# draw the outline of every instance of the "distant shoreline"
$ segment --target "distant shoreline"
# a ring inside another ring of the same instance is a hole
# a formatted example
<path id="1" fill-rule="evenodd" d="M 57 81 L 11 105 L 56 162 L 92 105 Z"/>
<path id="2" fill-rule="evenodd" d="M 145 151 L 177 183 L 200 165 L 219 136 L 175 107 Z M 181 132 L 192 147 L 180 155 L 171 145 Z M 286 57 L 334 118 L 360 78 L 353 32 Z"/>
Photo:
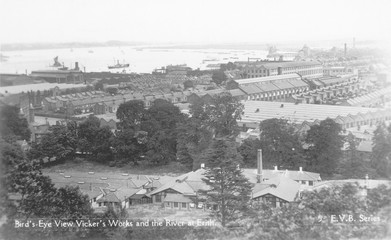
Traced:
<path id="1" fill-rule="evenodd" d="M 60 49 L 73 49 L 82 48 L 105 47 L 133 47 L 145 49 L 157 49 L 161 48 L 168 49 L 222 49 L 245 50 L 266 50 L 270 44 L 245 43 L 219 44 L 169 44 L 171 43 L 164 44 L 132 43 L 121 42 L 115 43 L 109 42 L 107 43 L 30 43 L 1 44 L 0 48 L 2 52 L 20 51 L 29 50 L 37 50 Z"/>
<path id="2" fill-rule="evenodd" d="M 281 42 L 272 42 L 268 43 L 264 42 L 234 43 L 159 43 L 137 42 L 114 41 L 100 42 L 78 42 L 56 43 L 10 43 L 0 44 L 0 48 L 1 52 L 21 51 L 28 50 L 64 49 L 69 48 L 69 49 L 101 47 L 134 47 L 142 49 L 157 49 L 161 48 L 168 49 L 221 49 L 244 50 L 267 50 L 269 47 L 274 45 L 281 49 L 288 49 L 292 48 L 297 49 L 301 48 L 305 44 L 315 48 L 321 46 L 312 46 L 315 45 L 322 45 L 322 43 L 327 43 L 328 47 L 335 46 L 342 48 L 345 41 L 341 40 L 335 40 L 329 41 L 325 40 L 323 41 L 303 41 Z M 357 41 L 356 45 L 372 45 L 375 41 Z"/>

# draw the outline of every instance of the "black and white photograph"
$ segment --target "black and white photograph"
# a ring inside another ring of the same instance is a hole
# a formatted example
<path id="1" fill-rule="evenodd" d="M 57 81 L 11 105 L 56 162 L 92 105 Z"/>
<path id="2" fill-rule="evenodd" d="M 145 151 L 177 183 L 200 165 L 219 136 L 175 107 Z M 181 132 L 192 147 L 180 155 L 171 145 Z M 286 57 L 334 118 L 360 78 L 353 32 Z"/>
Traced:
<path id="1" fill-rule="evenodd" d="M 279 240 L 391 240 L 391 2 L 387 0 L 67 0 L 0 0 L 0 240 Z"/>

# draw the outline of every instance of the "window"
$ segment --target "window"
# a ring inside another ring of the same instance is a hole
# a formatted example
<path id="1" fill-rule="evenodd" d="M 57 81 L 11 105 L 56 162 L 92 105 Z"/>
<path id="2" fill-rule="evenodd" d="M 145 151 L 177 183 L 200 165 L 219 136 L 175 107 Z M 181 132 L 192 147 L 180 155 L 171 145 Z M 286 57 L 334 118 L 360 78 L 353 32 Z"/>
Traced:
<path id="1" fill-rule="evenodd" d="M 313 186 L 313 181 L 309 181 L 309 185 L 312 186 Z"/>
<path id="2" fill-rule="evenodd" d="M 170 207 L 170 202 L 166 202 L 166 207 Z"/>
<path id="3" fill-rule="evenodd" d="M 161 195 L 156 195 L 155 200 L 157 202 L 161 202 Z"/>
<path id="4" fill-rule="evenodd" d="M 186 203 L 182 203 L 181 209 L 182 208 L 187 208 L 187 204 Z"/>
<path id="5" fill-rule="evenodd" d="M 179 206 L 178 202 L 174 202 L 174 208 L 178 208 Z"/>

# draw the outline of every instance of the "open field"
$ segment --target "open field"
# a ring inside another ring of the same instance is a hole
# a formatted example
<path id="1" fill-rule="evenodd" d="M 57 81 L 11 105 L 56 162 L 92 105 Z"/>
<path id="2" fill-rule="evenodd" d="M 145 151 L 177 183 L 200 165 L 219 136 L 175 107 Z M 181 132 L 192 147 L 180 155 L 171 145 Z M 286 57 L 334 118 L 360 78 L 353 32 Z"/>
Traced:
<path id="1" fill-rule="evenodd" d="M 133 206 L 127 209 L 128 217 L 133 219 L 137 219 L 152 220 L 150 219 L 161 221 L 165 220 L 186 222 L 200 220 L 202 221 L 206 221 L 209 219 L 211 219 L 209 215 L 210 213 L 201 209 L 186 210 L 164 209 L 159 205 L 151 204 L 149 205 L 143 205 Z"/>
<path id="2" fill-rule="evenodd" d="M 85 172 L 91 172 L 89 171 L 100 173 L 124 173 L 146 175 L 160 175 L 177 176 L 182 174 L 188 172 L 184 167 L 177 163 L 171 163 L 167 165 L 161 166 L 152 166 L 141 164 L 139 166 L 127 165 L 120 167 L 111 167 L 107 165 L 100 163 L 84 160 L 86 159 L 77 158 L 77 159 L 63 163 L 55 165 L 44 167 L 44 172 L 72 171 Z"/>

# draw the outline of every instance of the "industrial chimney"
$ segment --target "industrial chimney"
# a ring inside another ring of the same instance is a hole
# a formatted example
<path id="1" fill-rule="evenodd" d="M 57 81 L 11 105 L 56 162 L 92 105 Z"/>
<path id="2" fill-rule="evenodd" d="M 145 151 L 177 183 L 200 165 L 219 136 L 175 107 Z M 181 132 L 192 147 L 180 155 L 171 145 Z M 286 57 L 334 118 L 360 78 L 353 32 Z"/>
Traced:
<path id="1" fill-rule="evenodd" d="M 344 47 L 344 56 L 346 59 L 347 53 L 347 45 L 345 42 Z"/>
<path id="2" fill-rule="evenodd" d="M 263 179 L 263 175 L 262 162 L 262 149 L 258 149 L 257 152 L 257 183 L 261 183 Z"/>
<path id="3" fill-rule="evenodd" d="M 75 62 L 75 70 L 77 71 L 81 70 L 79 68 L 79 66 L 78 62 Z"/>

